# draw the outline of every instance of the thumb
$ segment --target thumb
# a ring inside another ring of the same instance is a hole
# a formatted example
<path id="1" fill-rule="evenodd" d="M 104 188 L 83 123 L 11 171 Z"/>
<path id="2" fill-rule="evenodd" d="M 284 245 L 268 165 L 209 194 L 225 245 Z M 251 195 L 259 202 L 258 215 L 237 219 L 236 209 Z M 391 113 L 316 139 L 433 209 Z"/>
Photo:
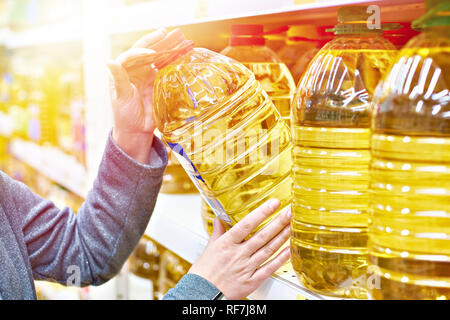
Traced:
<path id="1" fill-rule="evenodd" d="M 214 241 L 221 237 L 225 232 L 225 231 L 224 227 L 219 218 L 215 218 L 214 220 L 213 227 L 213 232 L 210 238 L 210 241 Z"/>
<path id="2" fill-rule="evenodd" d="M 134 95 L 134 90 L 128 75 L 124 68 L 118 63 L 114 61 L 110 61 L 107 65 L 110 72 L 112 83 L 114 87 L 113 90 L 114 90 L 113 94 L 115 94 L 115 98 L 119 100 L 124 98 L 126 99 Z"/>

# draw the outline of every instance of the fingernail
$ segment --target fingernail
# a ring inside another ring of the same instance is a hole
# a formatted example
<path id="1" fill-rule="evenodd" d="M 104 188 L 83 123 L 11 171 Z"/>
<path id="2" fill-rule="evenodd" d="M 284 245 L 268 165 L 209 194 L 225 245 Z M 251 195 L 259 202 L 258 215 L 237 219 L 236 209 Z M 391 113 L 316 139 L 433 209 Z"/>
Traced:
<path id="1" fill-rule="evenodd" d="M 287 212 L 286 213 L 289 218 L 292 218 L 292 213 L 290 205 L 286 210 Z"/>
<path id="2" fill-rule="evenodd" d="M 271 200 L 270 200 L 268 204 L 271 208 L 273 210 L 274 210 L 279 206 L 280 202 L 278 199 L 273 199 Z"/>

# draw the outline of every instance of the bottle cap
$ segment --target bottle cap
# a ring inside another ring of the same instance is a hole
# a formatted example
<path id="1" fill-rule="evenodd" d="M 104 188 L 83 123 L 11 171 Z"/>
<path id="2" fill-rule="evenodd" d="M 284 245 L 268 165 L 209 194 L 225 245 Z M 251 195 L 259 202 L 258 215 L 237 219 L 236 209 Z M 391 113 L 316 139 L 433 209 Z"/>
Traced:
<path id="1" fill-rule="evenodd" d="M 266 44 L 264 36 L 264 29 L 263 25 L 255 24 L 237 24 L 231 26 L 231 33 L 230 46 L 263 46 Z"/>
<path id="2" fill-rule="evenodd" d="M 416 20 L 412 24 L 412 28 L 420 31 L 430 27 L 437 26 L 450 26 L 450 0 L 426 0 L 426 11 L 425 15 Z"/>
<path id="3" fill-rule="evenodd" d="M 188 52 L 194 48 L 194 42 L 186 39 L 183 33 L 179 29 L 175 29 L 167 34 L 164 38 L 157 42 L 152 46 L 148 48 L 156 51 L 152 53 L 144 52 L 140 55 L 135 56 L 134 60 L 129 60 L 123 67 L 129 71 L 146 65 L 154 65 L 157 69 L 161 69 Z"/>
<path id="4" fill-rule="evenodd" d="M 317 38 L 318 36 L 317 28 L 316 26 L 308 25 L 293 25 L 295 26 L 290 26 L 287 35 L 288 38 L 293 37 L 298 37 L 313 38 Z"/>
<path id="5" fill-rule="evenodd" d="M 392 30 L 399 29 L 401 26 L 397 24 L 382 24 L 380 29 L 372 29 L 368 27 L 368 22 L 372 14 L 367 11 L 367 6 L 346 6 L 338 8 L 338 24 L 332 29 L 325 30 L 329 32 L 333 32 L 337 35 L 338 34 L 344 34 L 367 33 L 381 33 L 386 30 Z"/>

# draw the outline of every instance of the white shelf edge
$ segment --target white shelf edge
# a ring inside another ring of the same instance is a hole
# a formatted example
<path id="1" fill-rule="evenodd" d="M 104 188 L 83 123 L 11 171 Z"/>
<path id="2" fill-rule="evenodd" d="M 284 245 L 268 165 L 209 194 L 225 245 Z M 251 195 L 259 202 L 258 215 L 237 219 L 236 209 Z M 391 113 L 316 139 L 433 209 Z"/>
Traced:
<path id="1" fill-rule="evenodd" d="M 11 153 L 17 158 L 38 171 L 49 179 L 61 185 L 77 195 L 84 198 L 87 194 L 86 181 L 86 171 L 84 167 L 81 163 L 77 162 L 75 158 L 54 147 L 41 146 L 32 142 L 27 141 L 15 138 L 11 141 L 10 146 Z"/>
<path id="2" fill-rule="evenodd" d="M 200 195 L 169 195 L 160 193 L 149 224 L 146 230 L 145 234 L 190 263 L 195 262 L 202 252 L 208 241 L 208 236 L 203 227 L 200 213 L 201 203 Z M 282 299 L 289 300 L 295 300 L 300 296 L 310 300 L 336 300 L 336 298 L 324 296 L 310 291 L 303 287 L 293 271 L 289 271 L 279 272 L 268 279 L 248 298 L 258 300 L 278 300 Z"/>
<path id="3" fill-rule="evenodd" d="M 109 28 L 109 34 L 112 35 L 151 30 L 161 27 L 177 27 L 212 22 L 218 22 L 222 21 L 267 15 L 273 15 L 287 13 L 299 12 L 324 8 L 352 5 L 357 5 L 373 3 L 383 6 L 390 6 L 399 4 L 392 1 L 384 0 L 319 0 L 306 3 L 279 6 L 269 9 L 256 9 L 239 11 L 241 8 L 236 12 L 225 14 L 218 16 L 211 16 L 196 18 L 194 10 L 189 10 L 185 11 L 183 17 L 167 16 L 162 17 L 160 14 L 155 13 L 155 8 L 158 3 L 141 4 L 123 8 L 116 9 L 116 14 L 120 14 L 122 18 L 117 23 L 116 18 Z M 421 3 L 421 0 L 401 0 L 401 4 Z M 139 7 L 140 14 L 147 19 L 141 19 L 133 15 Z M 152 14 L 155 16 L 153 20 Z"/>

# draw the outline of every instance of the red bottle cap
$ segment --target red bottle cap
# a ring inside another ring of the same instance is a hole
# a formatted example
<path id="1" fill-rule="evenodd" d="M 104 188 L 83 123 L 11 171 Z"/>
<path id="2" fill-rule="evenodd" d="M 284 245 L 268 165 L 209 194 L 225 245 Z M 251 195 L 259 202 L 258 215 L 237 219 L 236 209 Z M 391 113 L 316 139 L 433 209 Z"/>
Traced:
<path id="1" fill-rule="evenodd" d="M 231 32 L 232 36 L 262 36 L 264 33 L 264 29 L 263 25 L 257 24 L 236 24 L 231 26 Z"/>
<path id="2" fill-rule="evenodd" d="M 231 33 L 230 46 L 264 46 L 266 42 L 264 36 L 264 29 L 263 25 L 253 24 L 237 24 L 231 26 Z"/>

